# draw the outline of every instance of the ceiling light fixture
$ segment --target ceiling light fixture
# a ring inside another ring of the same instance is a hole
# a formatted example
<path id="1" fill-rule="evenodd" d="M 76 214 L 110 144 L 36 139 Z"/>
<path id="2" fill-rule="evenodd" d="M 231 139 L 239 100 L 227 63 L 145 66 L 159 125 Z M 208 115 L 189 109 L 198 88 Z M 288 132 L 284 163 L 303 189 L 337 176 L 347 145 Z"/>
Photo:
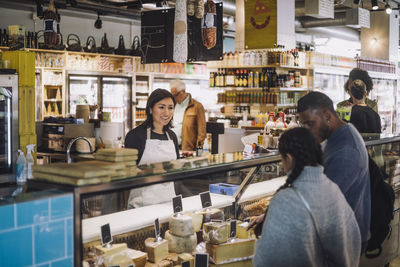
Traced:
<path id="1" fill-rule="evenodd" d="M 354 0 L 353 2 L 355 5 L 359 5 L 360 1 L 361 0 Z"/>
<path id="2" fill-rule="evenodd" d="M 98 14 L 98 17 L 94 24 L 94 27 L 97 29 L 101 29 L 102 27 L 102 20 L 100 18 L 100 12 L 96 13 Z"/>
<path id="3" fill-rule="evenodd" d="M 377 10 L 379 8 L 378 3 L 378 1 L 376 0 L 371 0 L 372 8 L 373 10 Z"/>
<path id="4" fill-rule="evenodd" d="M 392 13 L 392 9 L 388 2 L 387 2 L 385 6 L 385 10 L 387 14 L 391 14 Z"/>

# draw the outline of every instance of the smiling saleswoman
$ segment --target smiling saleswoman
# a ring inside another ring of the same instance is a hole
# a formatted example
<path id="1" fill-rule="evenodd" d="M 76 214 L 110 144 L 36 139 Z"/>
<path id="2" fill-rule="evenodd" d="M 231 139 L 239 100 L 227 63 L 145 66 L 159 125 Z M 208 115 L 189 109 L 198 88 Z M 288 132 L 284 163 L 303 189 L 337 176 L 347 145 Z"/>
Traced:
<path id="1" fill-rule="evenodd" d="M 125 147 L 139 149 L 137 164 L 139 165 L 175 160 L 179 157 L 178 141 L 175 133 L 171 130 L 172 120 L 176 103 L 172 94 L 168 91 L 164 89 L 156 89 L 149 97 L 146 107 L 146 113 L 147 119 L 139 126 L 127 133 L 125 140 Z M 158 184 L 131 190 L 128 202 L 128 208 L 134 208 L 161 203 L 166 201 L 170 201 L 175 195 L 174 185 L 172 181 L 167 183 Z"/>

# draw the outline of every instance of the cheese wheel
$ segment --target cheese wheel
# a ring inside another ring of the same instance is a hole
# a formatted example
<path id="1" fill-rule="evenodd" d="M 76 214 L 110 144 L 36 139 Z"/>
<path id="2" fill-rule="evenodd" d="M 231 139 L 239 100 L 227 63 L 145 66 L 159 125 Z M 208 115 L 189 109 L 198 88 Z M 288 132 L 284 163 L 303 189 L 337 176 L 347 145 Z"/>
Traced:
<path id="1" fill-rule="evenodd" d="M 155 241 L 155 238 L 147 238 L 145 241 L 145 250 L 148 254 L 149 261 L 155 263 L 157 263 L 164 259 L 168 256 L 168 241 L 164 239 L 158 242 Z"/>
<path id="2" fill-rule="evenodd" d="M 203 215 L 200 213 L 186 212 L 183 214 L 190 216 L 192 219 L 193 229 L 194 227 L 194 232 L 199 232 L 201 230 L 203 219 Z"/>
<path id="3" fill-rule="evenodd" d="M 203 239 L 213 244 L 221 244 L 227 242 L 229 237 L 230 228 L 230 224 L 229 224 L 225 222 L 208 222 L 203 225 Z"/>
<path id="4" fill-rule="evenodd" d="M 147 259 L 147 253 L 129 248 L 122 253 L 124 253 L 130 258 L 135 265 L 133 266 L 138 267 L 144 267 L 146 263 Z"/>
<path id="5" fill-rule="evenodd" d="M 172 234 L 176 236 L 184 237 L 192 235 L 194 232 L 193 224 L 191 216 L 186 215 L 182 214 L 184 215 L 172 215 L 169 220 L 169 229 L 171 233 Z"/>
<path id="6" fill-rule="evenodd" d="M 182 237 L 176 236 L 170 233 L 169 229 L 165 234 L 165 239 L 169 241 L 168 245 L 169 249 L 170 252 L 181 253 L 188 252 L 186 253 L 191 253 L 196 247 L 197 243 L 197 239 L 196 234 L 192 234 L 192 235 L 186 237 Z"/>

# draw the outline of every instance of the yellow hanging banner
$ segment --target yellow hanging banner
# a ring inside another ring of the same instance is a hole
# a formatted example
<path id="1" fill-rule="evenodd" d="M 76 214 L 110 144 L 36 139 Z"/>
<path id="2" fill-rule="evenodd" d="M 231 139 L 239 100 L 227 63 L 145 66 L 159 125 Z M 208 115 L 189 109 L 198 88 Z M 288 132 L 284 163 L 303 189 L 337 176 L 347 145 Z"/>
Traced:
<path id="1" fill-rule="evenodd" d="M 272 48 L 277 42 L 277 0 L 245 0 L 245 49 L 253 49 Z"/>

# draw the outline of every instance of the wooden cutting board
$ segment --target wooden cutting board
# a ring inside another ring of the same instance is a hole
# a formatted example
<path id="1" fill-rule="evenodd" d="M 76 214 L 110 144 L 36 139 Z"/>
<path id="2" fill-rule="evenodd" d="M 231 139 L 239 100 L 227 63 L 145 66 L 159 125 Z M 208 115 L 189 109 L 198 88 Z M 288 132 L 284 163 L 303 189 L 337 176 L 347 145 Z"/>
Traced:
<path id="1" fill-rule="evenodd" d="M 34 170 L 33 175 L 35 179 L 42 179 L 47 181 L 65 184 L 78 185 L 78 186 L 82 185 L 95 184 L 102 183 L 106 183 L 111 181 L 111 177 L 109 176 L 104 176 L 92 178 L 82 178 L 82 179 L 66 176 L 54 174 L 44 173 L 43 173 L 35 171 Z"/>
<path id="2" fill-rule="evenodd" d="M 138 155 L 138 151 L 137 149 L 123 148 L 109 148 L 105 149 L 99 149 L 96 154 L 98 155 L 115 156 L 136 156 Z"/>
<path id="3" fill-rule="evenodd" d="M 96 154 L 95 157 L 96 159 L 105 161 L 114 162 L 127 162 L 131 161 L 135 163 L 136 165 L 136 160 L 139 158 L 136 156 L 110 156 L 106 155 Z"/>
<path id="4" fill-rule="evenodd" d="M 87 162 L 73 163 L 69 164 L 65 163 L 58 163 L 46 165 L 37 165 L 33 166 L 33 170 L 37 172 L 52 174 L 77 178 L 91 178 L 108 176 L 112 176 L 115 169 L 111 169 L 111 166 L 104 167 L 104 165 L 100 163 L 86 163 L 92 161 L 85 161 Z M 112 163 L 108 165 L 113 165 Z"/>

